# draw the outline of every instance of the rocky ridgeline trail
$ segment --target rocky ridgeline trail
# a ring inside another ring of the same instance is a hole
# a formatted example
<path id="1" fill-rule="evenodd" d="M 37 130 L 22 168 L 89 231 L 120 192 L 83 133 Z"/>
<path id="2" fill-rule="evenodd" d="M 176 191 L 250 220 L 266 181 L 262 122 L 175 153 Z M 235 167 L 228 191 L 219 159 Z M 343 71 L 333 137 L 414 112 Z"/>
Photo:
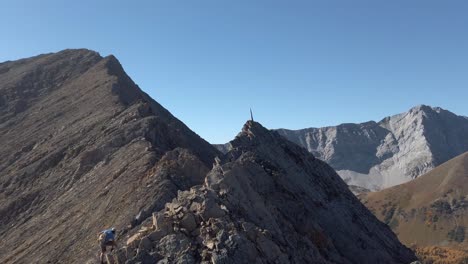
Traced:
<path id="1" fill-rule="evenodd" d="M 248 121 L 238 136 L 231 142 L 232 150 L 214 164 L 213 169 L 206 175 L 205 182 L 186 191 L 179 191 L 177 196 L 161 210 L 144 221 L 139 231 L 128 238 L 125 245 L 113 254 L 118 263 L 409 263 L 415 259 L 414 254 L 400 243 L 390 229 L 379 221 L 354 197 L 345 184 L 329 166 L 314 157 L 305 150 L 284 139 L 275 132 L 269 131 L 256 122 Z"/>

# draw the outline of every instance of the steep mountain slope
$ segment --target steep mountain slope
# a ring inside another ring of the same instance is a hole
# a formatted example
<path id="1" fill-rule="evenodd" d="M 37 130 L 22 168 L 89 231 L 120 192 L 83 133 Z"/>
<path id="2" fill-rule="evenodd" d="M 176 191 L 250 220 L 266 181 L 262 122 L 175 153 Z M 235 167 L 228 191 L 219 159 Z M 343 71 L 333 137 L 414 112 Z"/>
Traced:
<path id="1" fill-rule="evenodd" d="M 468 250 L 468 240 L 466 236 L 468 225 L 468 152 L 467 152 L 443 164 L 426 174 L 419 177 L 415 180 L 374 193 L 369 193 L 361 196 L 363 203 L 380 219 L 389 224 L 397 234 L 401 241 L 407 245 L 414 244 L 418 246 L 448 246 L 461 249 Z"/>
<path id="2" fill-rule="evenodd" d="M 414 254 L 401 244 L 387 226 L 380 222 L 361 204 L 331 167 L 319 160 L 302 148 L 281 137 L 277 132 L 267 130 L 258 123 L 249 120 L 244 126 L 241 133 L 231 142 L 232 150 L 223 157 L 206 176 L 204 184 L 179 193 L 178 197 L 153 216 L 153 229 L 145 223 L 140 232 L 129 239 L 127 247 L 121 249 L 115 254 L 120 263 L 153 263 L 163 259 L 167 263 L 355 263 L 409 263 L 415 259 Z"/>
<path id="3" fill-rule="evenodd" d="M 293 131 L 279 128 L 278 132 L 290 140 L 306 148 L 317 157 L 329 163 L 349 185 L 354 185 L 373 190 L 377 190 L 406 182 L 419 176 L 448 160 L 468 150 L 468 119 L 440 108 L 421 105 L 413 108 L 408 112 L 385 118 L 377 123 L 373 121 L 360 124 L 343 124 L 335 127 L 313 128 Z"/>
<path id="4" fill-rule="evenodd" d="M 190 130 L 166 110 L 140 90 L 125 73 L 116 58 L 112 56 L 103 58 L 98 53 L 87 50 L 67 50 L 60 52 L 0 64 L 0 167 L 0 263 L 83 263 L 83 258 L 97 254 L 96 233 L 105 227 L 114 226 L 124 231 L 161 208 L 177 194 L 177 190 L 183 190 L 202 182 L 218 151 Z"/>

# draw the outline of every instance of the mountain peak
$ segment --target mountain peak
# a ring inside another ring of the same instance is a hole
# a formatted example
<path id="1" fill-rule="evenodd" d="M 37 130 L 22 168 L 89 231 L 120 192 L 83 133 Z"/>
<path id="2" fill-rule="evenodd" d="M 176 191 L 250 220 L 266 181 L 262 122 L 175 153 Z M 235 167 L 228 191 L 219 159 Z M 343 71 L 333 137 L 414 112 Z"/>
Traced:
<path id="1" fill-rule="evenodd" d="M 269 133 L 270 131 L 266 128 L 264 127 L 258 122 L 250 120 L 248 120 L 244 125 L 241 131 L 240 135 L 242 135 L 244 134 L 250 137 L 256 137 L 265 135 Z"/>
<path id="2" fill-rule="evenodd" d="M 418 105 L 410 109 L 407 113 L 421 113 L 419 112 L 426 113 L 438 113 L 436 114 L 444 113 L 453 114 L 451 112 L 440 107 L 421 104 L 422 105 Z"/>
<path id="3" fill-rule="evenodd" d="M 333 169 L 302 148 L 290 142 L 274 131 L 270 131 L 257 122 L 247 121 L 238 136 L 232 141 L 233 149 L 227 153 L 223 162 L 219 161 L 206 176 L 203 186 L 195 186 L 184 192 L 178 192 L 178 196 L 162 210 L 153 214 L 153 222 L 158 228 L 152 233 L 146 233 L 146 239 L 138 233 L 129 239 L 126 255 L 135 256 L 137 249 L 140 255 L 154 255 L 153 251 L 175 262 L 184 259 L 196 259 L 202 262 L 245 263 L 408 263 L 415 259 L 412 252 L 400 244 L 388 227 L 377 221 L 351 193 Z M 181 241 L 188 250 L 183 251 L 173 247 L 169 250 L 168 239 Z M 137 247 L 153 236 L 158 239 L 149 239 L 147 247 Z M 127 260 L 122 253 L 122 263 Z M 181 229 L 171 228 L 179 225 Z M 196 234 L 192 230 L 200 230 Z M 157 262 L 152 260 L 147 263 Z"/>
<path id="4" fill-rule="evenodd" d="M 403 183 L 427 172 L 436 166 L 468 150 L 468 144 L 466 137 L 468 130 L 468 119 L 441 108 L 422 104 L 414 107 L 405 112 L 387 117 L 376 123 L 344 124 L 333 127 L 314 128 L 295 131 L 287 130 L 278 130 L 279 133 L 297 144 L 306 148 L 318 158 L 328 162 L 351 185 L 355 185 L 375 190 Z"/>
<path id="5" fill-rule="evenodd" d="M 158 210 L 174 197 L 178 190 L 186 189 L 195 184 L 202 184 L 203 176 L 219 153 L 207 142 L 202 139 L 155 101 L 145 94 L 127 75 L 115 56 L 102 57 L 96 52 L 80 49 L 63 51 L 0 64 L 0 142 L 4 143 L 0 151 L 0 216 L 0 232 L 3 238 L 0 242 L 0 263 L 22 263 L 34 256 L 34 260 L 41 263 L 54 262 L 74 263 L 85 257 L 94 245 L 95 238 L 94 233 L 111 224 L 121 230 L 137 224 L 154 210 Z M 64 228 L 81 229 L 84 222 L 87 226 L 72 238 L 59 235 Z M 26 238 L 14 230 L 20 230 L 32 234 Z M 56 221 L 60 225 L 37 224 Z M 51 242 L 47 250 L 40 245 Z"/>
<path id="6" fill-rule="evenodd" d="M 269 150 L 277 145 L 283 145 L 287 143 L 290 144 L 290 142 L 284 138 L 279 135 L 277 131 L 269 130 L 259 123 L 251 120 L 248 120 L 244 125 L 240 133 L 236 137 L 235 139 L 230 142 L 230 149 L 247 150 L 264 151 L 268 152 Z M 302 149 L 302 148 L 296 145 L 291 143 L 293 148 L 297 148 Z M 307 153 L 305 149 L 302 150 L 308 154 L 312 156 L 310 153 Z"/>

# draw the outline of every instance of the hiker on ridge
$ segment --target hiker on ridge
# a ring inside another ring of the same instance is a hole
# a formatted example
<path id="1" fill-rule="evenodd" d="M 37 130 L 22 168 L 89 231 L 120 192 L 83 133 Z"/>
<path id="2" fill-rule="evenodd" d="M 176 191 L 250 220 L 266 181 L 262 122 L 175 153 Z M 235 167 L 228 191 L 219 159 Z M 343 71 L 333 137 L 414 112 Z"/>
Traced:
<path id="1" fill-rule="evenodd" d="M 101 263 L 104 263 L 104 258 L 103 260 L 104 255 L 106 252 L 106 248 L 111 245 L 111 251 L 113 251 L 115 246 L 116 248 L 117 246 L 115 240 L 115 236 L 116 230 L 115 228 L 111 228 L 101 231 L 98 235 L 98 241 L 100 245 L 101 249 L 100 259 Z"/>

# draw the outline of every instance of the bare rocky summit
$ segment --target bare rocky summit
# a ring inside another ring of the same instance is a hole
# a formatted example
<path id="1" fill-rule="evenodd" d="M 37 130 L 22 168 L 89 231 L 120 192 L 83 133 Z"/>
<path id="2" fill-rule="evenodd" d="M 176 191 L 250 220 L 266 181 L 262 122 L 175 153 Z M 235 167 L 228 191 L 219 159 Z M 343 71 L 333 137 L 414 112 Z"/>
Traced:
<path id="1" fill-rule="evenodd" d="M 378 190 L 406 182 L 428 172 L 437 166 L 468 150 L 468 117 L 458 116 L 442 108 L 420 105 L 404 113 L 385 118 L 379 122 L 372 121 L 359 124 L 344 124 L 334 127 L 312 128 L 297 130 L 278 129 L 279 133 L 299 145 L 304 147 L 316 156 L 331 165 L 348 184 L 363 187 L 370 190 Z"/>
<path id="2" fill-rule="evenodd" d="M 241 133 L 231 142 L 232 150 L 225 155 L 206 176 L 203 184 L 182 192 L 161 211 L 154 213 L 152 220 L 144 222 L 140 231 L 128 239 L 127 246 L 117 251 L 115 255 L 119 263 L 304 263 L 409 263 L 416 258 L 409 249 L 402 246 L 388 227 L 380 222 L 361 204 L 331 167 L 314 157 L 304 149 L 286 140 L 274 131 L 267 130 L 258 123 L 250 121 L 245 124 Z"/>

